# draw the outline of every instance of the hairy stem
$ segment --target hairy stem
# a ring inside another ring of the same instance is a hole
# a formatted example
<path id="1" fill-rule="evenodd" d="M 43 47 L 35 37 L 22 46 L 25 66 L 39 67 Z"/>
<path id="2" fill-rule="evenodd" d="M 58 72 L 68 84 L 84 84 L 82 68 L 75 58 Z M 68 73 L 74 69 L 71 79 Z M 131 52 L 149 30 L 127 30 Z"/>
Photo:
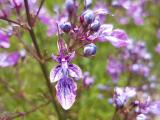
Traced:
<path id="1" fill-rule="evenodd" d="M 57 115 L 59 119 L 59 120 L 63 120 L 63 117 L 61 116 L 60 109 L 59 110 L 58 105 L 53 94 L 53 90 L 52 86 L 48 77 L 48 73 L 47 68 L 45 62 L 40 62 L 39 60 L 38 62 L 41 68 L 43 74 L 46 81 L 47 86 L 49 91 L 51 95 L 51 101 L 57 113 Z M 36 38 L 34 31 L 32 27 L 32 22 L 30 16 L 28 1 L 29 0 L 24 0 L 26 12 L 27 18 L 28 23 L 31 28 L 30 30 L 29 28 L 29 33 L 32 40 L 34 46 L 36 50 L 38 56 L 41 60 L 42 61 L 43 61 L 44 58 L 43 57 L 39 48 Z"/>

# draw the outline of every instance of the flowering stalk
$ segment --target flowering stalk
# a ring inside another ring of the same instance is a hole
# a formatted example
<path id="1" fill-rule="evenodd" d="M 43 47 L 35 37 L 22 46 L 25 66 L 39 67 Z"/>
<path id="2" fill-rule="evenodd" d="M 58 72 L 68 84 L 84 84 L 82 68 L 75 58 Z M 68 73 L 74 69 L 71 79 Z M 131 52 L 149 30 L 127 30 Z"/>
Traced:
<path id="1" fill-rule="evenodd" d="M 52 84 L 51 86 L 50 81 L 48 77 L 48 74 L 45 62 L 42 62 L 38 61 L 38 62 L 40 66 L 46 81 L 46 83 L 48 87 L 49 91 L 51 95 L 51 101 L 53 105 L 54 106 L 58 116 L 59 120 L 62 120 L 62 117 L 59 109 L 53 94 Z M 39 48 L 36 38 L 34 31 L 32 27 L 32 23 L 30 17 L 28 2 L 27 0 L 24 0 L 26 12 L 28 23 L 31 29 L 29 29 L 29 33 L 35 48 L 39 58 L 42 60 L 43 60 L 43 57 Z"/>

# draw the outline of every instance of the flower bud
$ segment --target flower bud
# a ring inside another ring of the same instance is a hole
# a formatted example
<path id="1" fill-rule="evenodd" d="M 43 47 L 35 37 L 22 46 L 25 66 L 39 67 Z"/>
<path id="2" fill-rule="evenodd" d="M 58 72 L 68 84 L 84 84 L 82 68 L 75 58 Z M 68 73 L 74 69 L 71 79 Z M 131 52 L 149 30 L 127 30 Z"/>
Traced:
<path id="1" fill-rule="evenodd" d="M 71 13 L 73 12 L 74 8 L 74 1 L 72 0 L 66 0 L 66 1 L 65 5 L 68 12 Z"/>
<path id="2" fill-rule="evenodd" d="M 82 15 L 81 18 L 81 22 L 83 22 L 87 25 L 92 23 L 94 20 L 95 19 L 94 12 L 90 10 L 86 10 Z"/>
<path id="3" fill-rule="evenodd" d="M 100 24 L 99 20 L 95 20 L 92 24 L 91 22 L 90 30 L 91 28 L 91 31 L 95 31 L 95 32 L 99 30 L 100 26 Z"/>
<path id="4" fill-rule="evenodd" d="M 86 57 L 95 55 L 96 53 L 97 48 L 95 44 L 91 43 L 87 45 L 84 47 L 84 56 L 86 56 Z"/>
<path id="5" fill-rule="evenodd" d="M 71 23 L 70 22 L 66 22 L 62 24 L 61 23 L 60 28 L 65 32 L 69 32 L 71 29 Z"/>

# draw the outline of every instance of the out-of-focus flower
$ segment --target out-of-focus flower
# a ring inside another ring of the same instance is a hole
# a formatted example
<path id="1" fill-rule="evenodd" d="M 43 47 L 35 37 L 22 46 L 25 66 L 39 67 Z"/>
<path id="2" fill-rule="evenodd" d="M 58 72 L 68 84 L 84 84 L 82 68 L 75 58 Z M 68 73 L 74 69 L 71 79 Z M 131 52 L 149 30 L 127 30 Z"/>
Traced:
<path id="1" fill-rule="evenodd" d="M 90 36 L 89 35 L 89 39 L 94 40 L 94 39 L 98 40 L 102 42 L 107 41 L 111 43 L 114 47 L 122 47 L 127 46 L 129 41 L 128 42 L 128 37 L 126 33 L 124 33 L 126 32 L 120 29 L 117 29 L 113 30 L 113 25 L 109 24 L 104 24 L 102 25 L 101 25 L 98 32 Z"/>
<path id="2" fill-rule="evenodd" d="M 121 64 L 113 58 L 111 56 L 108 60 L 108 63 L 106 69 L 108 73 L 112 78 L 113 81 L 117 81 L 119 77 L 119 76 L 122 72 L 124 67 L 123 68 L 123 64 Z"/>
<path id="3" fill-rule="evenodd" d="M 3 52 L 5 53 L 0 53 L 0 67 L 6 67 L 15 66 L 18 62 L 21 56 L 20 56 L 19 52 L 15 52 L 11 53 Z"/>
<path id="4" fill-rule="evenodd" d="M 95 80 L 94 77 L 91 77 L 89 72 L 85 72 L 83 73 L 83 77 L 82 81 L 83 79 L 83 84 L 85 87 L 89 87 L 93 84 Z"/>
<path id="5" fill-rule="evenodd" d="M 136 91 L 135 88 L 128 88 L 130 87 L 123 88 L 117 87 L 114 89 L 114 93 L 113 100 L 114 102 L 117 107 L 123 107 L 121 106 L 125 105 L 125 102 L 126 104 L 129 99 L 130 98 L 134 97 L 136 95 Z"/>
<path id="6" fill-rule="evenodd" d="M 138 99 L 136 102 L 137 106 L 136 111 L 138 113 L 146 114 L 149 113 L 150 108 L 151 100 L 150 96 L 146 95 L 142 95 L 139 101 Z"/>
<path id="7" fill-rule="evenodd" d="M 160 54 L 160 42 L 155 49 L 156 51 L 156 52 Z"/>
<path id="8" fill-rule="evenodd" d="M 0 30 L 0 47 L 5 48 L 9 48 L 10 47 L 9 38 L 9 37 L 4 31 Z"/>
<path id="9" fill-rule="evenodd" d="M 130 70 L 134 73 L 139 74 L 145 77 L 148 77 L 150 73 L 150 68 L 149 67 L 142 64 L 133 64 L 130 66 Z"/>
<path id="10" fill-rule="evenodd" d="M 115 6 L 119 6 L 123 7 L 125 11 L 125 15 L 122 15 L 117 19 L 121 22 L 119 23 L 126 24 L 129 22 L 129 19 L 132 19 L 136 25 L 143 25 L 144 23 L 144 18 L 146 15 L 146 13 L 144 11 L 144 7 L 146 3 L 146 0 L 133 0 L 135 1 L 127 0 L 112 0 L 112 5 Z M 123 21 L 124 20 L 126 21 Z"/>
<path id="11" fill-rule="evenodd" d="M 157 102 L 152 102 L 149 108 L 150 110 L 149 109 L 150 113 L 157 115 L 160 115 L 160 101 L 155 101 Z"/>
<path id="12" fill-rule="evenodd" d="M 137 114 L 136 120 L 147 120 L 147 116 L 144 114 L 139 114 L 138 116 Z"/>

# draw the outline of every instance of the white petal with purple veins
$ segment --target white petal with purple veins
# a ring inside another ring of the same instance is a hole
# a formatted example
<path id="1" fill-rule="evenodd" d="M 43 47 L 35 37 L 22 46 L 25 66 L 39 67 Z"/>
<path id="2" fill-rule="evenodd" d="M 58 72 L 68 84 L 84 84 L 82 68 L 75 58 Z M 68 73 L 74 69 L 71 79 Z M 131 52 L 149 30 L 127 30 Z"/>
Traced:
<path id="1" fill-rule="evenodd" d="M 55 82 L 59 80 L 63 77 L 62 70 L 60 66 L 57 66 L 53 68 L 52 69 L 50 73 L 50 80 L 51 82 Z"/>
<path id="2" fill-rule="evenodd" d="M 107 36 L 105 37 L 107 41 L 108 40 L 113 46 L 118 47 L 123 47 L 128 45 L 128 41 L 126 40 L 119 39 L 113 36 Z"/>
<path id="3" fill-rule="evenodd" d="M 80 68 L 76 65 L 74 64 L 70 64 L 68 69 L 69 73 L 70 76 L 74 78 L 78 79 L 82 78 L 82 72 Z"/>
<path id="4" fill-rule="evenodd" d="M 76 95 L 77 86 L 75 82 L 70 78 L 61 78 L 63 79 L 59 80 L 56 86 L 56 93 L 57 91 L 56 95 L 59 102 L 63 108 L 63 109 L 67 110 L 71 108 L 71 107 L 75 101 Z"/>

